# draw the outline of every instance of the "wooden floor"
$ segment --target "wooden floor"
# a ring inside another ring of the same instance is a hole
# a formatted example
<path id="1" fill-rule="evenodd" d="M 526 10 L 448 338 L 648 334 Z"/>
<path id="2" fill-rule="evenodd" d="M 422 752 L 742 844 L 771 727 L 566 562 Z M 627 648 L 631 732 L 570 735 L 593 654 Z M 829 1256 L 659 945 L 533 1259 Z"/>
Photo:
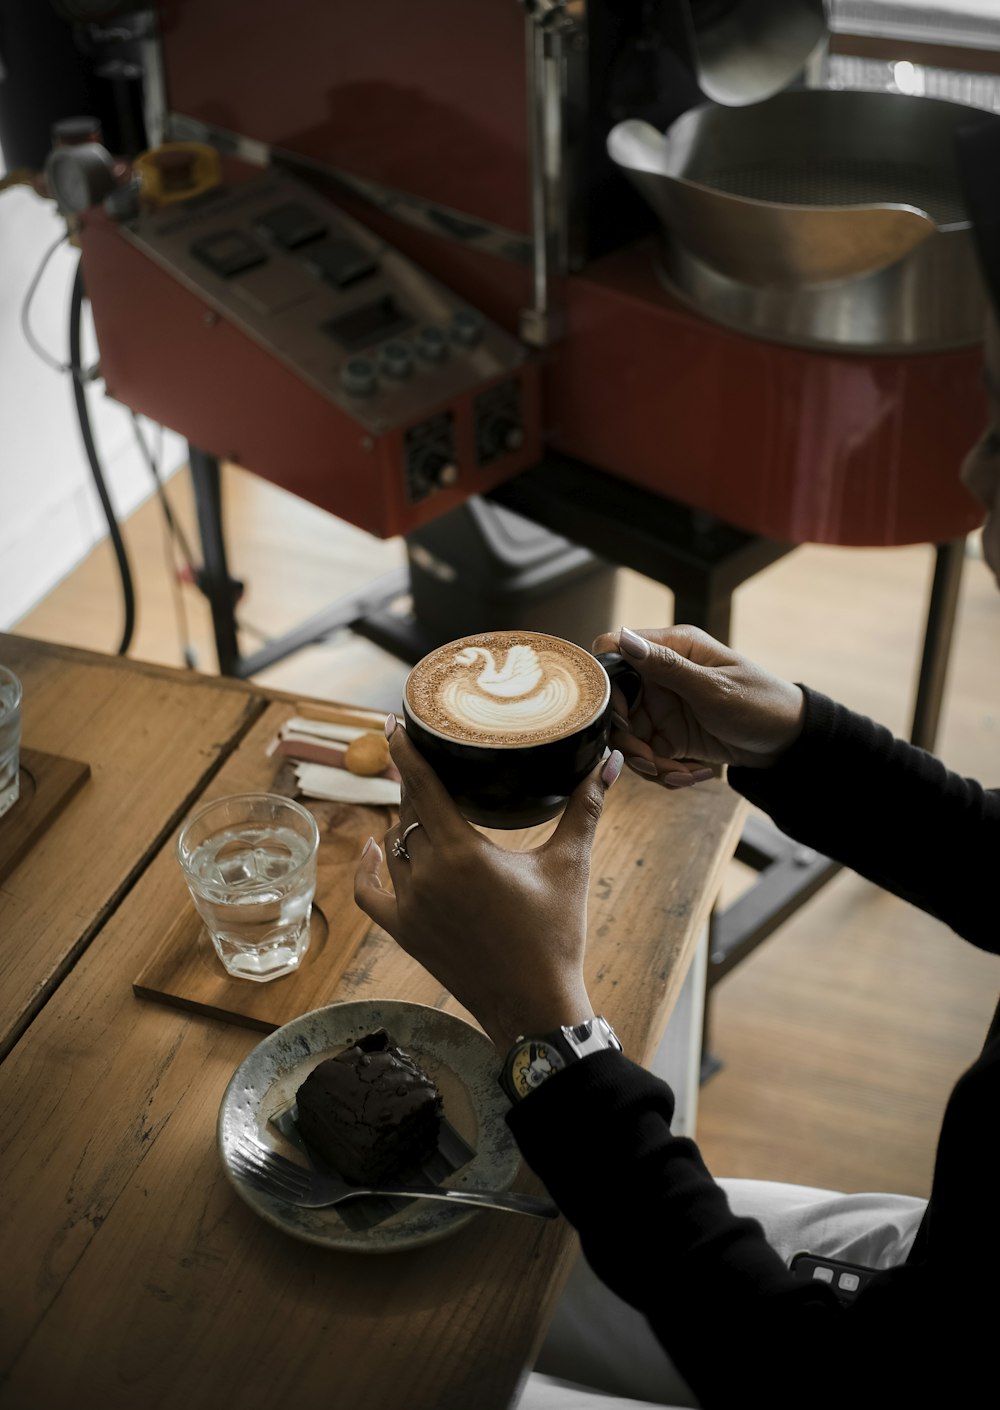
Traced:
<path id="1" fill-rule="evenodd" d="M 715 1173 L 787 1180 L 845 1190 L 882 1189 L 927 1194 L 941 1113 L 952 1083 L 980 1048 L 1000 985 L 1000 959 L 976 951 L 934 921 L 851 874 L 841 874 L 719 985 L 713 1007 L 713 1047 L 724 1068 L 702 1088 L 698 1139 Z M 733 644 L 778 672 L 814 685 L 906 734 L 932 561 L 930 548 L 859 550 L 811 547 L 801 548 L 739 589 L 734 612 Z M 224 484 L 231 571 L 247 584 L 240 610 L 246 652 L 328 605 L 343 593 L 403 562 L 401 542 L 380 543 L 240 470 L 227 467 Z M 1000 595 L 971 544 L 938 751 L 951 768 L 1000 785 Z M 360 638 L 345 637 L 301 652 L 262 674 L 261 681 L 291 690 L 388 708 L 396 708 L 406 667 Z M 19 632 L 109 652 L 116 650 L 122 628 L 118 584 L 109 547 L 102 545 L 18 625 Z M 138 627 L 131 654 L 145 660 L 181 664 L 174 592 L 157 504 L 151 500 L 134 515 L 124 530 L 137 581 Z M 672 621 L 672 594 L 632 573 L 621 572 L 613 621 L 644 627 Z M 195 589 L 183 588 L 183 599 L 198 670 L 215 670 L 209 615 Z M 178 517 L 195 539 L 187 476 L 181 472 L 169 486 Z M 746 885 L 750 875 L 734 864 L 724 893 L 728 899 Z M 858 781 L 858 808 L 865 808 L 864 782 Z"/>

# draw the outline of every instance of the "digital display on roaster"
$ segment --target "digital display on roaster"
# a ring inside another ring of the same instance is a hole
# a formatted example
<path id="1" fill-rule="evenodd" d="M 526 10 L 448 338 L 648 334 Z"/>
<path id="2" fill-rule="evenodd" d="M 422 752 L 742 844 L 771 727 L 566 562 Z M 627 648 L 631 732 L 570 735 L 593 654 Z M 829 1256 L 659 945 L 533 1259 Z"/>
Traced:
<path id="1" fill-rule="evenodd" d="M 350 313 L 330 320 L 323 325 L 324 331 L 348 351 L 354 351 L 409 329 L 415 322 L 414 318 L 399 307 L 392 295 L 386 295 L 374 302 L 354 310 Z"/>

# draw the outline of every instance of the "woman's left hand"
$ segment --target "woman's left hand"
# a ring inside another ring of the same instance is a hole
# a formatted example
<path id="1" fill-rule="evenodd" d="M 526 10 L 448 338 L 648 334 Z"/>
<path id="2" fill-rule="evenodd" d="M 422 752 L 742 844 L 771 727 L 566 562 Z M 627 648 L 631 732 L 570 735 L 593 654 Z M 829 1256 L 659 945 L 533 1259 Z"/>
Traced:
<path id="1" fill-rule="evenodd" d="M 497 846 L 464 820 L 439 780 L 400 726 L 391 732 L 390 750 L 404 782 L 399 824 L 384 835 L 392 891 L 379 878 L 383 850 L 370 838 L 356 870 L 355 898 L 361 909 L 436 977 L 472 1013 L 503 1053 L 521 1033 L 539 1033 L 582 1021 L 593 1014 L 583 976 L 590 852 L 605 793 L 621 769 L 621 755 L 615 752 L 574 791 L 550 840 L 530 852 L 513 852 Z M 408 858 L 393 855 L 392 844 L 415 822 L 405 841 Z"/>

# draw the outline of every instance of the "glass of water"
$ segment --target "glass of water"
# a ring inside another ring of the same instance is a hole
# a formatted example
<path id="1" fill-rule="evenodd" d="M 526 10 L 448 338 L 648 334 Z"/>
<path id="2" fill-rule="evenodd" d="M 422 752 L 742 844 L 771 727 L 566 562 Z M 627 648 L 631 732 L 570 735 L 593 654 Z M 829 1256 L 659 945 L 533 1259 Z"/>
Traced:
<path id="1" fill-rule="evenodd" d="M 0 666 L 0 818 L 12 807 L 19 797 L 19 768 L 21 733 L 21 710 L 22 688 L 19 679 L 7 668 Z"/>
<path id="2" fill-rule="evenodd" d="M 226 971 L 233 976 L 264 983 L 297 969 L 308 948 L 310 915 L 315 891 L 319 831 L 314 817 L 306 808 L 289 799 L 273 794 L 247 794 L 220 798 L 199 808 L 183 825 L 177 841 L 177 855 L 196 908 L 206 926 L 215 949 Z"/>

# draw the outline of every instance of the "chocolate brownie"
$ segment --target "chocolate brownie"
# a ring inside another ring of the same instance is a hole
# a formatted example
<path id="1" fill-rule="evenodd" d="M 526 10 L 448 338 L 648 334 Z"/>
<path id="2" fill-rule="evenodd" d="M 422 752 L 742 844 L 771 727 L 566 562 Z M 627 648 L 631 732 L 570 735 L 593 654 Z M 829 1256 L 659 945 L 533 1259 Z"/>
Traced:
<path id="1" fill-rule="evenodd" d="M 319 1063 L 297 1090 L 297 1124 L 305 1144 L 319 1160 L 353 1184 L 373 1184 L 413 1169 L 429 1158 L 437 1148 L 442 1112 L 442 1099 L 439 1090 L 408 1054 L 399 1049 L 384 1029 L 365 1036 L 336 1056 Z"/>

